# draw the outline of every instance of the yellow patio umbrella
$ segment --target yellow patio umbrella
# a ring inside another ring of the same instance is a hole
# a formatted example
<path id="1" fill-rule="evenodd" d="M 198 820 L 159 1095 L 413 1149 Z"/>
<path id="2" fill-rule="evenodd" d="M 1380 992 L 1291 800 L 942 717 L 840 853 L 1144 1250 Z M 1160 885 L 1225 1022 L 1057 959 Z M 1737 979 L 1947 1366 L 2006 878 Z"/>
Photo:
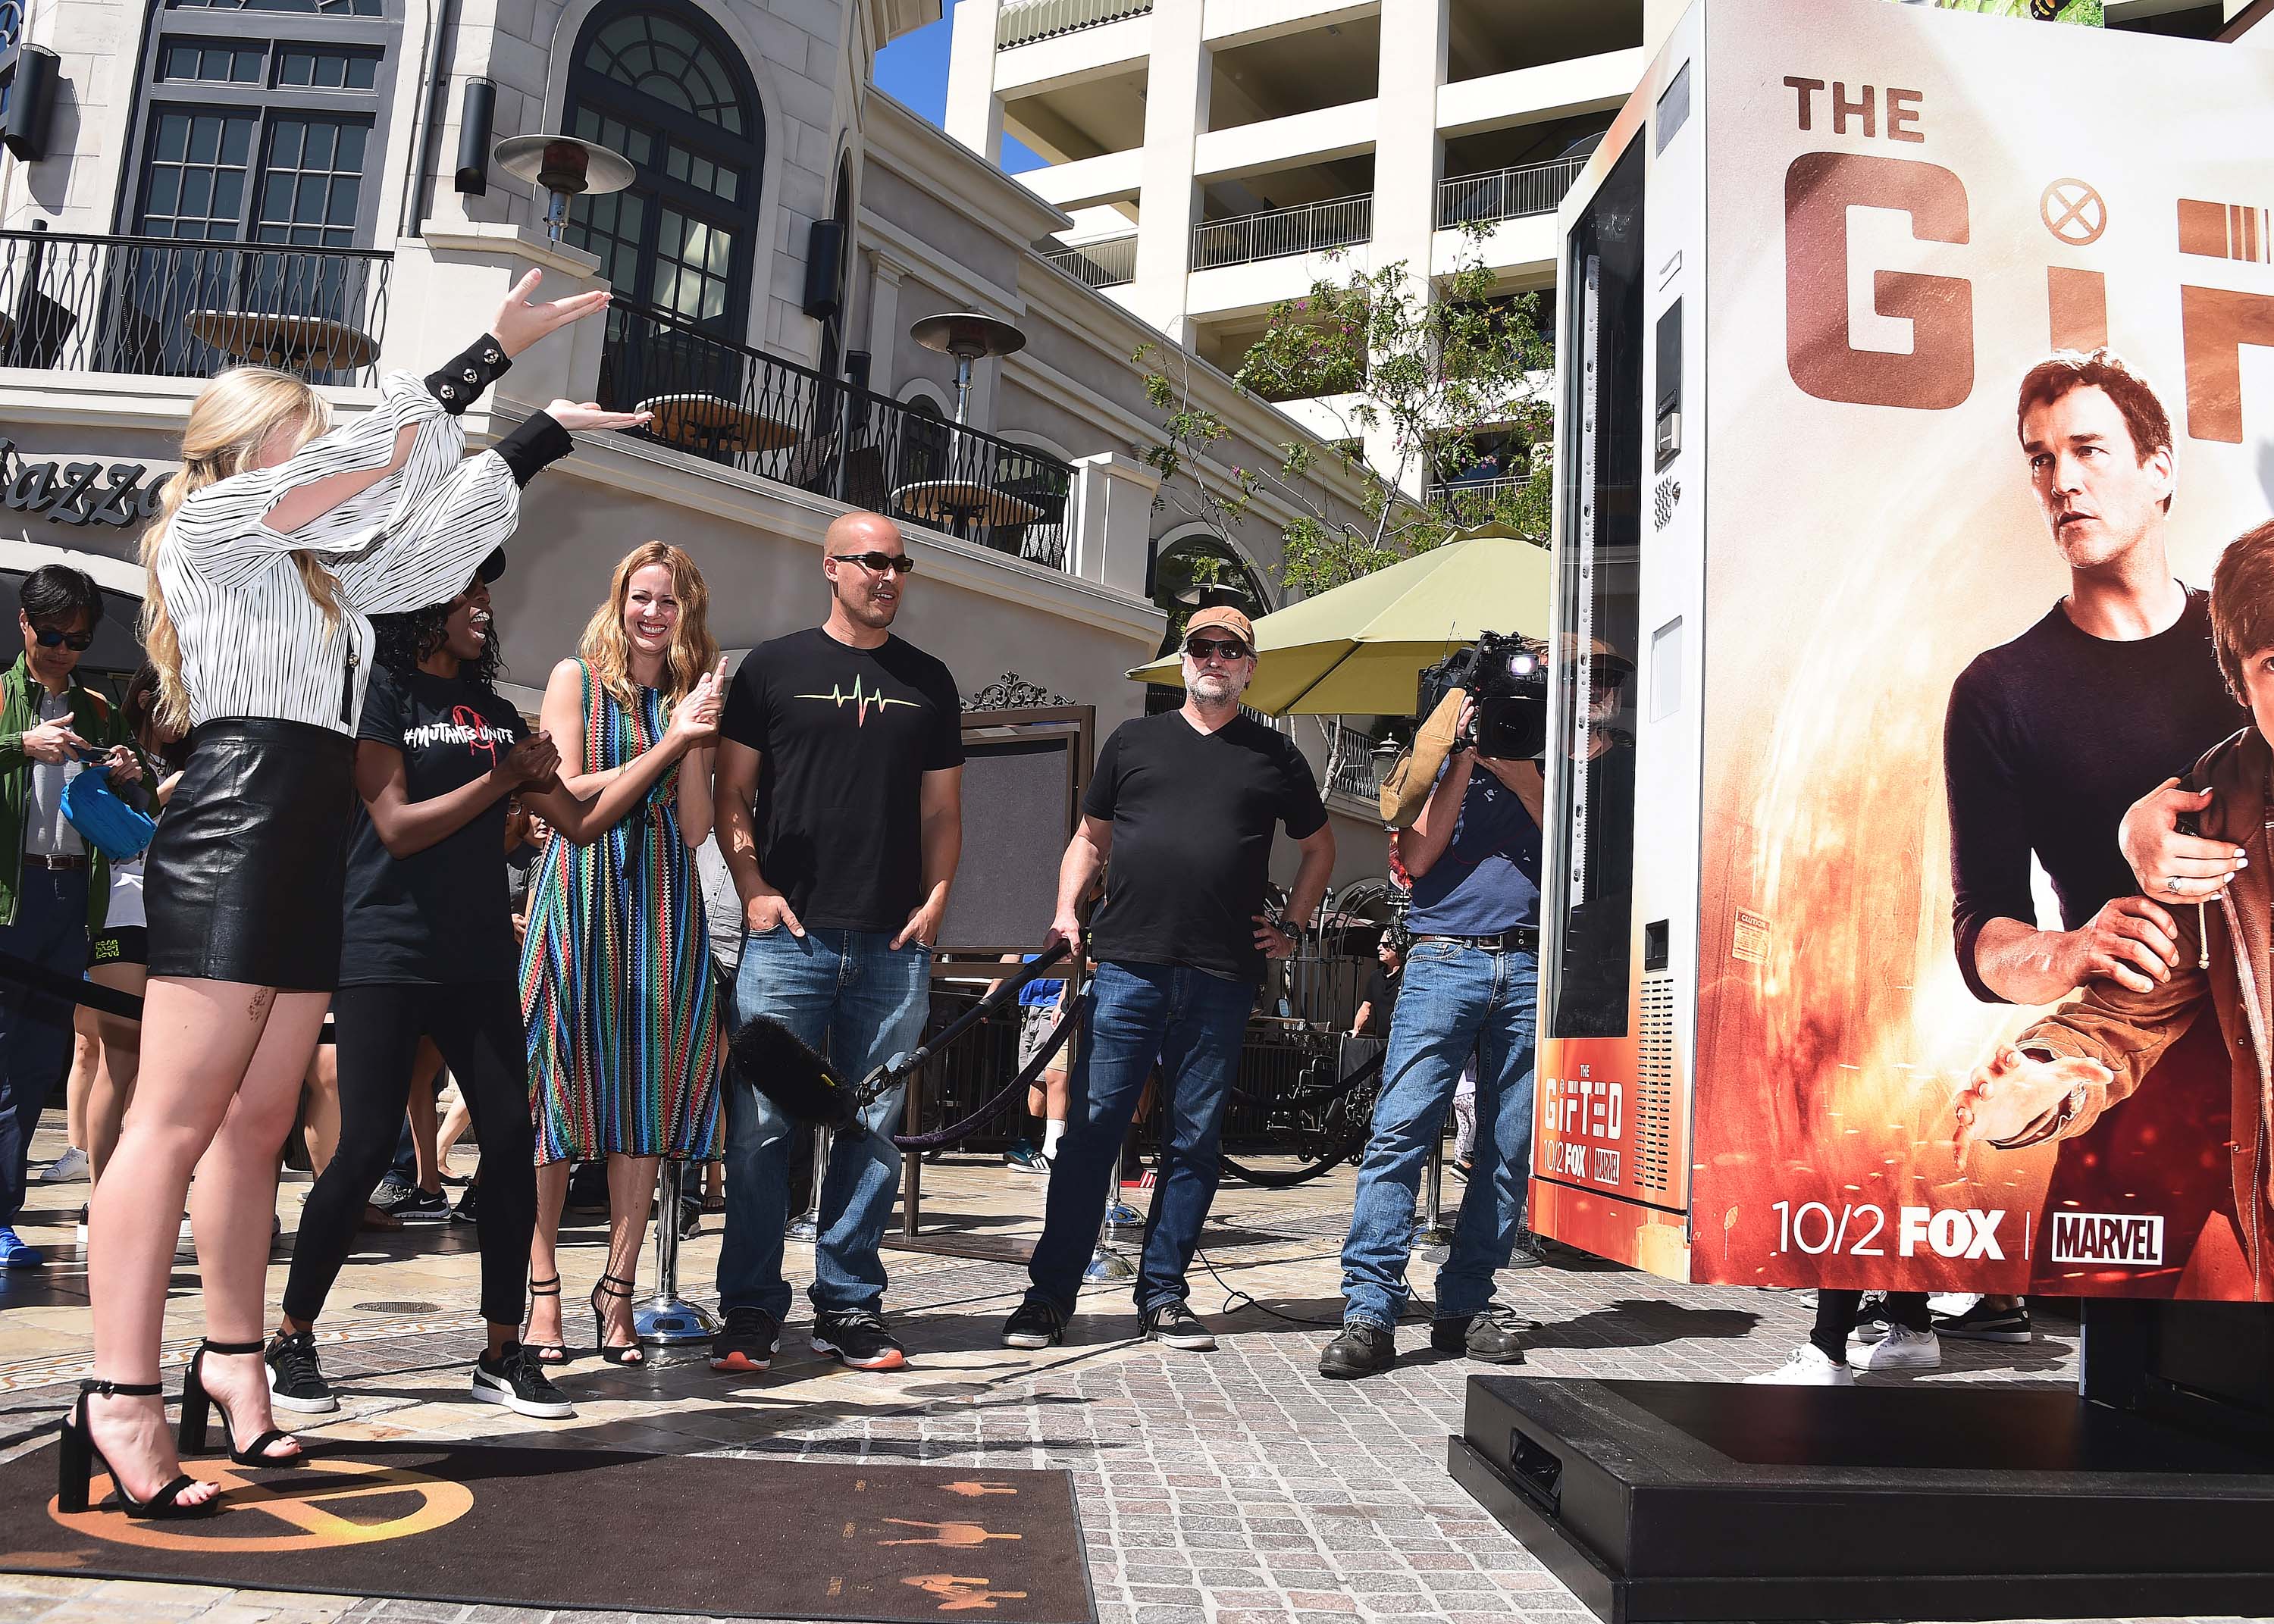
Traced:
<path id="1" fill-rule="evenodd" d="M 1414 710 L 1418 673 L 1486 630 L 1547 638 L 1550 628 L 1549 554 L 1499 525 L 1487 525 L 1385 569 L 1260 618 L 1254 623 L 1260 661 L 1243 703 L 1267 714 L 1405 715 Z M 1181 658 L 1173 654 L 1127 673 L 1135 680 L 1181 687 Z"/>

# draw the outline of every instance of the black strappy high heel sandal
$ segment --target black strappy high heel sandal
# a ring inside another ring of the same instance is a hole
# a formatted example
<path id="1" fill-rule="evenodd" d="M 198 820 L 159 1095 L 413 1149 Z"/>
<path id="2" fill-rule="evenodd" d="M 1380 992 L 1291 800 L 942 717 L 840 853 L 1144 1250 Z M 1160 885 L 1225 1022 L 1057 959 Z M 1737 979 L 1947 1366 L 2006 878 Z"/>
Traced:
<path id="1" fill-rule="evenodd" d="M 61 1425 L 57 1508 L 62 1513 L 83 1513 L 88 1509 L 90 1481 L 98 1461 L 111 1479 L 117 1503 L 129 1517 L 144 1520 L 177 1520 L 209 1516 L 221 1509 L 216 1499 L 186 1506 L 180 1504 L 177 1496 L 197 1481 L 186 1474 L 177 1474 L 146 1501 L 135 1500 L 93 1441 L 85 1401 L 91 1396 L 162 1396 L 162 1384 L 127 1384 L 92 1379 L 79 1383 L 79 1396 Z"/>
<path id="2" fill-rule="evenodd" d="M 540 1365 L 556 1365 L 566 1363 L 568 1356 L 565 1345 L 560 1342 L 538 1342 L 524 1340 L 522 1345 L 526 1354 Z M 531 1297 L 550 1297 L 556 1298 L 561 1297 L 561 1278 L 557 1274 L 543 1282 L 531 1280 L 527 1288 Z"/>
<path id="3" fill-rule="evenodd" d="M 306 1460 L 305 1450 L 275 1457 L 263 1453 L 275 1442 L 292 1437 L 282 1429 L 271 1427 L 243 1447 L 237 1446 L 229 1411 L 208 1394 L 202 1380 L 201 1362 L 208 1352 L 229 1357 L 263 1352 L 266 1342 L 220 1343 L 202 1339 L 184 1376 L 177 1446 L 183 1455 L 201 1454 L 207 1450 L 210 1411 L 219 1409 L 229 1456 L 235 1463 L 252 1466 L 297 1467 Z"/>
<path id="4" fill-rule="evenodd" d="M 604 1273 L 591 1297 L 590 1303 L 594 1314 L 596 1350 L 606 1362 L 621 1366 L 634 1366 L 644 1364 L 644 1352 L 637 1341 L 624 1346 L 609 1345 L 606 1340 L 606 1319 L 599 1299 L 603 1297 L 630 1299 L 634 1295 L 634 1282 Z"/>

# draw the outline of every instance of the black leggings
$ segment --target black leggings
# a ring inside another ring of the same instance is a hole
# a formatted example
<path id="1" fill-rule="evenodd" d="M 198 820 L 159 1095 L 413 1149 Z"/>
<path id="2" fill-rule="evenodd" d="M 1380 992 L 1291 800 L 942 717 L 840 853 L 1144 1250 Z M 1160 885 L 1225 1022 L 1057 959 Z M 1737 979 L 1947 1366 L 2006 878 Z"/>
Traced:
<path id="1" fill-rule="evenodd" d="M 1810 1340 L 1834 1363 L 1846 1363 L 1848 1339 L 1859 1320 L 1863 1291 L 1818 1289 L 1816 1323 Z M 1930 1330 L 1931 1323 L 1927 1293 L 1887 1292 L 1885 1300 L 1889 1321 L 1919 1333 Z"/>
<path id="2" fill-rule="evenodd" d="M 341 1127 L 335 1157 L 315 1182 L 303 1210 L 282 1306 L 288 1318 L 314 1322 L 353 1244 L 369 1195 L 393 1158 L 402 1129 L 418 1039 L 430 1035 L 462 1090 L 480 1145 L 482 1169 L 478 1229 L 482 1316 L 492 1324 L 519 1326 L 535 1215 L 534 1135 L 528 1093 L 523 1027 L 515 986 L 503 981 L 457 985 L 395 984 L 343 987 L 334 996 Z"/>

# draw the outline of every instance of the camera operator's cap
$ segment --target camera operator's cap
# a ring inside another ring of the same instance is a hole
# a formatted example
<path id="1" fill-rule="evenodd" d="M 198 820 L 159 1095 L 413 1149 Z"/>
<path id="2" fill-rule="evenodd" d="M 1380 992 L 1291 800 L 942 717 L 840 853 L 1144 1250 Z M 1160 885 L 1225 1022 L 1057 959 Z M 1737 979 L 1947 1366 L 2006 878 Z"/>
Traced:
<path id="1" fill-rule="evenodd" d="M 1209 628 L 1218 628 L 1234 633 L 1254 652 L 1256 647 L 1254 628 L 1248 617 L 1236 608 L 1225 606 L 1202 608 L 1194 613 L 1185 628 L 1186 635 Z"/>

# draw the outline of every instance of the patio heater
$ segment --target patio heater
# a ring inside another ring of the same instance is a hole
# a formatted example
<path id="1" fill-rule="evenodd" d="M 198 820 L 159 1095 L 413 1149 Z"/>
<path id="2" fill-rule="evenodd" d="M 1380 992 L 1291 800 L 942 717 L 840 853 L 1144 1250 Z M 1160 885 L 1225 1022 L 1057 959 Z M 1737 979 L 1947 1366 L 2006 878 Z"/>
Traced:
<path id="1" fill-rule="evenodd" d="M 629 185 L 636 174 L 631 162 L 622 155 L 597 143 L 565 135 L 529 135 L 507 138 L 497 144 L 492 154 L 501 169 L 515 178 L 544 189 L 549 197 L 545 217 L 549 241 L 560 243 L 572 199 L 584 193 L 602 194 L 621 191 Z"/>
<path id="2" fill-rule="evenodd" d="M 910 326 L 910 335 L 920 346 L 956 357 L 955 422 L 960 427 L 967 423 L 968 395 L 973 362 L 982 357 L 1006 355 L 1022 350 L 1027 342 L 1024 332 L 1013 324 L 977 312 L 947 312 L 922 318 Z"/>

